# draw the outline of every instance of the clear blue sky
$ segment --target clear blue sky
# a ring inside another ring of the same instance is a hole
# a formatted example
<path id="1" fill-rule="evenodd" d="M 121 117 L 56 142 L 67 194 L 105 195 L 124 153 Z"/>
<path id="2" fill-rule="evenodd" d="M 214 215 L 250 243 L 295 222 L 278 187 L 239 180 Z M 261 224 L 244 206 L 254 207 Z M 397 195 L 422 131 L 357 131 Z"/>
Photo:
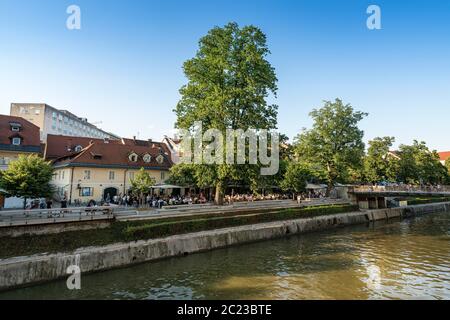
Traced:
<path id="1" fill-rule="evenodd" d="M 279 80 L 279 129 L 292 138 L 302 128 L 311 124 L 308 114 L 312 108 L 320 106 L 323 100 L 338 97 L 371 115 L 362 124 L 367 140 L 377 136 L 394 135 L 399 143 L 411 143 L 413 139 L 425 140 L 433 149 L 450 150 L 448 127 L 450 116 L 450 1 L 436 0 L 345 1 L 317 0 L 297 1 L 270 0 L 194 0 L 174 1 L 74 0 L 70 1 L 44 0 L 0 0 L 0 113 L 8 114 L 10 102 L 44 102 L 59 108 L 65 108 L 94 122 L 103 121 L 102 128 L 126 136 L 158 139 L 173 132 L 174 115 L 172 111 L 179 98 L 178 89 L 186 82 L 181 67 L 183 62 L 195 55 L 198 41 L 211 27 L 235 21 L 241 25 L 254 24 L 266 32 L 272 55 L 268 58 L 276 69 Z M 366 27 L 366 8 L 371 4 L 380 5 L 382 12 L 382 30 L 369 31 Z M 77 31 L 66 30 L 66 8 L 72 3 L 81 7 L 82 30 Z"/>

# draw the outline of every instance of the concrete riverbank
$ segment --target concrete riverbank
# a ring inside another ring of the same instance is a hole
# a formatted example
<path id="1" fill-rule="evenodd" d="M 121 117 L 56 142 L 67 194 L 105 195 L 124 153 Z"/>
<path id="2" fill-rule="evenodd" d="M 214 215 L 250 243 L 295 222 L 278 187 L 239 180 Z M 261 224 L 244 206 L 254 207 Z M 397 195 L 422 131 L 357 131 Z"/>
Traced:
<path id="1" fill-rule="evenodd" d="M 78 265 L 82 273 L 101 271 L 154 260 L 183 255 L 241 244 L 278 238 L 288 235 L 329 229 L 344 226 L 369 223 L 380 220 L 408 217 L 435 212 L 442 212 L 450 210 L 450 203 L 438 203 L 400 208 L 356 212 L 302 219 L 257 224 L 172 236 L 165 238 L 127 243 L 121 243 L 100 247 L 82 248 L 70 253 L 44 254 L 25 257 L 17 257 L 0 260 L 0 290 L 5 290 L 21 286 L 68 277 L 67 268 L 72 265 Z"/>

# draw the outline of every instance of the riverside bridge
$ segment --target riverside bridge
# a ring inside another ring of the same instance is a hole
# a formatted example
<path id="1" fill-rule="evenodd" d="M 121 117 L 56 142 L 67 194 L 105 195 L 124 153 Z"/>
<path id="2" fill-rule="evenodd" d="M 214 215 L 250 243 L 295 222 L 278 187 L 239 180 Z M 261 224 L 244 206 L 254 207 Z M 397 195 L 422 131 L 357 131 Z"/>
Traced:
<path id="1" fill-rule="evenodd" d="M 361 209 L 381 209 L 387 207 L 387 200 L 390 198 L 427 197 L 450 197 L 450 186 L 423 186 L 425 187 L 413 186 L 357 186 L 355 187 L 348 187 L 348 193 L 349 199 L 353 204 L 358 204 Z"/>

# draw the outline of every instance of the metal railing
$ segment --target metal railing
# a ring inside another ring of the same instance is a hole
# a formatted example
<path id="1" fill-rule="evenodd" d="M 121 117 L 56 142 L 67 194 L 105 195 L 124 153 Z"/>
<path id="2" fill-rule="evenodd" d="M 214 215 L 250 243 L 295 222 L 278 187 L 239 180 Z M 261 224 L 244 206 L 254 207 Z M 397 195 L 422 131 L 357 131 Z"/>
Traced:
<path id="1" fill-rule="evenodd" d="M 35 224 L 54 223 L 71 222 L 95 220 L 106 219 L 113 219 L 114 217 L 115 211 L 119 211 L 123 208 L 108 206 L 102 206 L 98 207 L 81 207 L 59 208 L 44 209 L 24 210 L 14 210 L 0 211 L 0 226 L 14 226 Z"/>
<path id="2" fill-rule="evenodd" d="M 353 187 L 353 192 L 406 192 L 429 193 L 450 193 L 450 186 L 443 186 L 439 185 L 435 186 L 431 186 L 409 185 L 387 186 L 373 186 L 367 185 L 369 186 L 359 186 Z"/>

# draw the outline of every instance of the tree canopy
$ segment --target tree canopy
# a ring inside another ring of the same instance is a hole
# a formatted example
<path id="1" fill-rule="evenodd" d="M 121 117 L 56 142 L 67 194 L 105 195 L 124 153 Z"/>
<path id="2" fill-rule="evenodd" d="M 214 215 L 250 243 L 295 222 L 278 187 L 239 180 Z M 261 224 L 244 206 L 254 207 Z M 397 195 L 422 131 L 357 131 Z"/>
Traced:
<path id="1" fill-rule="evenodd" d="M 24 197 L 24 207 L 25 209 L 27 199 L 32 198 L 50 197 L 53 193 L 53 189 L 50 183 L 53 175 L 53 169 L 50 163 L 36 155 L 20 155 L 17 160 L 11 162 L 7 170 L 0 172 L 0 189 L 2 189 L 6 192 L 7 196 L 20 197 Z"/>
<path id="2" fill-rule="evenodd" d="M 370 141 L 369 142 L 369 146 L 364 163 L 364 176 L 367 181 L 373 183 L 385 181 L 395 182 L 397 180 L 398 164 L 398 160 L 396 156 L 391 153 L 391 149 L 395 141 L 395 137 L 377 137 Z"/>
<path id="3" fill-rule="evenodd" d="M 398 180 L 401 182 L 415 184 L 428 184 L 426 183 L 434 184 L 447 182 L 448 178 L 448 171 L 446 167 L 440 163 L 440 159 L 438 154 L 435 150 L 431 151 L 427 146 L 425 142 L 419 142 L 415 140 L 412 145 L 400 145 L 399 150 L 399 157 Z"/>
<path id="4" fill-rule="evenodd" d="M 134 195 L 138 196 L 141 200 L 142 201 L 144 194 L 148 193 L 151 191 L 151 187 L 156 183 L 156 181 L 150 174 L 150 173 L 143 168 L 141 168 L 135 175 L 133 179 L 131 179 L 131 190 Z"/>
<path id="5" fill-rule="evenodd" d="M 202 121 L 203 131 L 214 128 L 225 134 L 226 129 L 241 129 L 245 131 L 250 128 L 259 129 L 275 129 L 277 122 L 277 105 L 268 103 L 267 98 L 271 95 L 276 96 L 277 86 L 277 79 L 274 69 L 266 58 L 270 52 L 267 45 L 265 34 L 258 28 L 254 26 L 245 26 L 241 28 L 235 23 L 230 23 L 222 27 L 216 27 L 210 30 L 207 35 L 201 38 L 199 42 L 199 48 L 194 58 L 190 59 L 184 63 L 183 68 L 188 83 L 180 89 L 181 98 L 174 110 L 177 116 L 175 128 L 190 130 L 196 121 Z M 216 203 L 222 203 L 224 189 L 228 182 L 253 175 L 249 174 L 256 169 L 257 165 L 203 164 L 197 164 L 194 168 L 196 172 L 198 183 L 202 185 L 214 186 L 216 190 Z"/>
<path id="6" fill-rule="evenodd" d="M 344 104 L 339 98 L 334 101 L 325 101 L 324 106 L 318 109 L 314 109 L 310 114 L 313 120 L 313 127 L 308 130 L 304 129 L 296 138 L 295 143 L 295 151 L 297 158 L 312 164 L 320 165 L 326 173 L 328 186 L 327 192 L 328 194 L 338 180 L 343 181 L 347 179 L 352 169 L 361 168 L 364 155 L 363 131 L 359 129 L 358 124 L 368 114 L 360 111 L 355 111 L 350 104 Z"/>

